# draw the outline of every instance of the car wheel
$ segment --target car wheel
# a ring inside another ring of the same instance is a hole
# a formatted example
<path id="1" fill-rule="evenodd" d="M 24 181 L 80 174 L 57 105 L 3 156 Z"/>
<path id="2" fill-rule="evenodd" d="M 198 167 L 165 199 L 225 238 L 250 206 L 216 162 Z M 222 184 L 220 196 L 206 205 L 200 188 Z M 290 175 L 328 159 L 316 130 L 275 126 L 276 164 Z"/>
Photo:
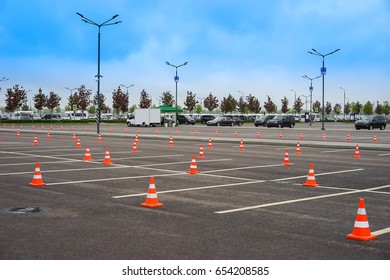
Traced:
<path id="1" fill-rule="evenodd" d="M 220 126 L 222 124 L 218 123 L 217 122 L 217 126 Z"/>
<path id="2" fill-rule="evenodd" d="M 361 129 L 356 127 L 356 130 L 360 130 Z"/>
<path id="3" fill-rule="evenodd" d="M 368 129 L 371 130 L 373 130 L 373 126 L 371 125 L 369 125 Z"/>
<path id="4" fill-rule="evenodd" d="M 255 127 L 258 127 L 258 124 L 255 124 Z"/>
<path id="5" fill-rule="evenodd" d="M 383 125 L 381 125 L 380 130 L 384 130 L 385 128 L 385 126 Z"/>
<path id="6" fill-rule="evenodd" d="M 280 124 L 278 124 L 278 128 L 282 128 L 282 125 Z"/>
<path id="7" fill-rule="evenodd" d="M 185 123 L 187 126 L 189 124 L 187 120 Z"/>
<path id="8" fill-rule="evenodd" d="M 291 123 L 290 126 L 290 128 L 293 128 L 294 127 L 294 123 Z"/>
<path id="9" fill-rule="evenodd" d="M 231 123 L 232 128 L 234 125 L 234 123 Z"/>

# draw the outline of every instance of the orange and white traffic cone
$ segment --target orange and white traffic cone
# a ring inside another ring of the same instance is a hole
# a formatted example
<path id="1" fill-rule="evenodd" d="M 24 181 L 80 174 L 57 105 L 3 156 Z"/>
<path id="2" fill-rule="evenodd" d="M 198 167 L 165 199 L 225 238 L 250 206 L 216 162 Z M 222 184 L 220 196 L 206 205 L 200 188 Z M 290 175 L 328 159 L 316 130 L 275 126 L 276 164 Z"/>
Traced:
<path id="1" fill-rule="evenodd" d="M 12 126 L 13 129 L 15 127 L 13 123 Z"/>
<path id="2" fill-rule="evenodd" d="M 124 130 L 125 134 L 126 133 L 128 132 L 128 128 L 126 127 Z"/>
<path id="3" fill-rule="evenodd" d="M 196 174 L 200 173 L 197 168 L 195 157 L 195 155 L 193 155 L 192 158 L 192 160 L 190 168 L 187 172 L 187 173 L 192 174 Z"/>
<path id="4" fill-rule="evenodd" d="M 300 146 L 300 142 L 297 142 L 297 144 L 295 154 L 301 154 Z"/>
<path id="5" fill-rule="evenodd" d="M 17 135 L 16 138 L 20 138 L 20 131 L 17 131 Z"/>
<path id="6" fill-rule="evenodd" d="M 216 130 L 215 135 L 216 136 L 218 136 L 218 130 Z"/>
<path id="7" fill-rule="evenodd" d="M 288 166 L 292 164 L 290 162 L 289 159 L 288 149 L 287 151 L 286 149 L 285 154 L 283 165 Z"/>
<path id="8" fill-rule="evenodd" d="M 238 135 L 237 131 L 234 131 L 234 137 L 237 137 Z"/>
<path id="9" fill-rule="evenodd" d="M 355 158 L 360 158 L 361 157 L 360 154 L 358 144 L 356 144 L 355 152 L 354 157 Z"/>
<path id="10" fill-rule="evenodd" d="M 135 142 L 137 145 L 139 141 L 138 136 L 136 133 L 134 142 Z"/>
<path id="11" fill-rule="evenodd" d="M 134 140 L 133 145 L 132 152 L 135 153 L 137 152 L 137 144 Z"/>
<path id="12" fill-rule="evenodd" d="M 195 136 L 198 136 L 198 130 L 196 129 L 194 133 Z"/>
<path id="13" fill-rule="evenodd" d="M 175 130 L 175 135 L 178 135 L 178 129 Z"/>
<path id="14" fill-rule="evenodd" d="M 76 133 L 74 131 L 72 139 L 74 141 L 76 141 Z"/>
<path id="15" fill-rule="evenodd" d="M 40 145 L 38 143 L 38 139 L 35 135 L 33 145 L 35 146 L 36 145 Z"/>
<path id="16" fill-rule="evenodd" d="M 74 126 L 72 126 L 72 131 L 74 131 Z"/>
<path id="17" fill-rule="evenodd" d="M 102 142 L 102 137 L 100 133 L 98 136 L 98 142 Z"/>
<path id="18" fill-rule="evenodd" d="M 91 161 L 94 159 L 91 157 L 90 148 L 91 147 L 87 146 L 86 149 L 85 155 L 83 159 L 85 161 Z"/>
<path id="19" fill-rule="evenodd" d="M 112 133 L 113 131 L 112 127 L 111 129 L 110 127 L 109 132 Z"/>
<path id="20" fill-rule="evenodd" d="M 200 149 L 199 153 L 198 158 L 205 158 L 204 154 L 203 147 L 204 146 L 200 145 Z"/>
<path id="21" fill-rule="evenodd" d="M 44 183 L 42 178 L 40 169 L 40 165 L 37 161 L 36 164 L 34 173 L 33 178 L 33 179 L 31 183 L 28 184 L 31 186 L 36 186 L 34 187 L 42 186 L 46 186 L 46 183 Z"/>
<path id="22" fill-rule="evenodd" d="M 350 139 L 350 134 L 348 134 L 346 140 L 348 142 L 349 142 L 351 138 Z"/>
<path id="23" fill-rule="evenodd" d="M 169 146 L 174 146 L 173 140 L 171 135 L 170 137 Z"/>
<path id="24" fill-rule="evenodd" d="M 64 130 L 63 126 L 61 124 L 61 126 L 60 130 Z"/>
<path id="25" fill-rule="evenodd" d="M 327 140 L 325 131 L 323 134 L 323 136 L 322 140 L 326 141 Z"/>
<path id="26" fill-rule="evenodd" d="M 300 134 L 300 139 L 303 139 L 303 135 L 301 131 Z"/>
<path id="27" fill-rule="evenodd" d="M 41 129 L 44 130 L 44 125 L 41 125 Z"/>
<path id="28" fill-rule="evenodd" d="M 314 168 L 313 164 L 310 164 L 310 167 L 306 182 L 306 183 L 302 184 L 304 185 L 302 186 L 315 187 L 319 186 L 319 184 L 317 184 L 315 179 Z"/>
<path id="29" fill-rule="evenodd" d="M 150 179 L 150 181 L 147 195 L 145 203 L 141 203 L 140 205 L 144 207 L 150 208 L 154 208 L 163 206 L 164 205 L 163 203 L 159 203 L 155 186 L 154 178 L 153 175 Z"/>
<path id="30" fill-rule="evenodd" d="M 261 135 L 259 130 L 257 133 L 257 138 L 260 139 Z"/>
<path id="31" fill-rule="evenodd" d="M 140 134 L 140 128 L 137 129 L 137 134 Z"/>
<path id="32" fill-rule="evenodd" d="M 51 139 L 50 132 L 48 132 L 47 135 L 47 140 L 50 140 Z"/>
<path id="33" fill-rule="evenodd" d="M 279 133 L 279 138 L 282 139 L 282 132 Z"/>
<path id="34" fill-rule="evenodd" d="M 244 151 L 245 150 L 242 138 L 240 141 L 240 143 L 239 150 L 242 151 Z"/>
<path id="35" fill-rule="evenodd" d="M 209 138 L 208 144 L 207 148 L 212 148 L 213 147 L 212 144 L 211 138 Z"/>
<path id="36" fill-rule="evenodd" d="M 155 133 L 155 134 L 159 134 L 158 129 L 157 127 Z"/>
<path id="37" fill-rule="evenodd" d="M 377 137 L 375 133 L 374 136 L 373 142 L 376 143 L 377 141 Z"/>
<path id="38" fill-rule="evenodd" d="M 347 234 L 346 237 L 352 239 L 364 241 L 366 241 L 374 239 L 377 237 L 376 235 L 371 233 L 365 208 L 364 202 L 364 198 L 360 198 L 359 203 L 359 205 L 354 225 L 353 231 L 351 234 Z"/>
<path id="39" fill-rule="evenodd" d="M 81 148 L 80 137 L 79 139 L 78 137 L 77 142 L 75 147 L 77 148 Z"/>
<path id="40" fill-rule="evenodd" d="M 104 164 L 108 165 L 113 164 L 110 157 L 109 150 L 107 147 L 106 150 L 104 161 L 101 163 Z"/>

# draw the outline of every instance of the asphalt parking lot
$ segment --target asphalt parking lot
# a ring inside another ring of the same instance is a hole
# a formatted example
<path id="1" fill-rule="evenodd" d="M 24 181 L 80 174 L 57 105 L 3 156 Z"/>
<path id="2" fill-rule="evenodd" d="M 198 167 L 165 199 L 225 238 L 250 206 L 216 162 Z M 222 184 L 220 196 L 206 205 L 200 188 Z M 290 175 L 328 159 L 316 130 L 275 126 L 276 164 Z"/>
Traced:
<path id="1" fill-rule="evenodd" d="M 62 126 L 53 123 L 52 129 L 38 125 L 33 130 L 30 125 L 0 126 L 0 178 L 1 182 L 0 211 L 0 259 L 169 259 L 262 259 L 266 260 L 359 259 L 390 260 L 390 179 L 388 171 L 390 160 L 390 130 L 355 131 L 352 124 L 329 123 L 322 132 L 320 123 L 311 125 L 299 124 L 294 128 L 257 128 L 250 124 L 239 127 L 207 127 L 203 125 L 150 128 L 128 128 L 124 125 L 101 125 L 102 142 L 98 142 L 95 125 Z M 371 232 L 377 234 L 377 238 L 369 241 L 359 241 L 345 238 L 353 229 L 360 198 L 364 199 Z M 151 175 L 154 177 L 158 200 L 165 206 L 152 209 L 139 206 L 146 200 Z M 33 178 L 36 161 L 40 163 L 42 178 L 47 185 L 43 187 L 28 186 Z M 304 187 L 311 163 L 314 167 L 315 177 L 318 187 Z M 198 174 L 188 174 L 195 154 Z M 107 147 L 113 164 L 102 165 Z M 94 161 L 82 161 L 88 145 Z M 81 148 L 76 148 L 76 141 L 71 140 L 74 132 L 80 140 Z M 291 166 L 284 165 L 286 149 Z M 202 144 L 205 158 L 197 158 Z M 137 152 L 133 152 L 136 133 L 138 138 Z M 298 140 L 302 154 L 295 154 Z M 36 209 L 31 213 L 20 213 L 24 209 Z M 39 145 L 32 145 L 36 135 Z M 241 138 L 245 149 L 239 150 Z M 357 143 L 360 157 L 355 157 Z M 168 145 L 171 135 L 174 145 Z M 212 148 L 208 148 L 209 138 L 212 142 Z"/>

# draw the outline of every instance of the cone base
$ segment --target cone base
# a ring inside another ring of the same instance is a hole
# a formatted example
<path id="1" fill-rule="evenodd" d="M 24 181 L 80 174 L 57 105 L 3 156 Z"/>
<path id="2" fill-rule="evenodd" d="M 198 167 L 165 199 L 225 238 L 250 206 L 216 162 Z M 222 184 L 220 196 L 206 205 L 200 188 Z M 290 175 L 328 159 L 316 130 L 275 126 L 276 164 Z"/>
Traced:
<path id="1" fill-rule="evenodd" d="M 360 158 L 362 156 L 358 155 L 355 155 L 354 158 Z"/>
<path id="2" fill-rule="evenodd" d="M 205 156 L 203 155 L 199 155 L 198 158 L 205 158 Z"/>
<path id="3" fill-rule="evenodd" d="M 310 187 L 316 187 L 320 185 L 316 183 L 315 183 L 304 183 L 303 186 Z"/>
<path id="4" fill-rule="evenodd" d="M 371 234 L 368 236 L 361 236 L 355 235 L 351 233 L 351 234 L 346 235 L 347 238 L 352 239 L 364 241 L 366 241 L 374 239 L 377 237 L 375 234 Z"/>
<path id="5" fill-rule="evenodd" d="M 85 157 L 84 156 L 83 161 L 91 161 L 94 159 L 91 157 Z"/>
<path id="6" fill-rule="evenodd" d="M 111 162 L 102 162 L 102 164 L 109 165 L 114 164 Z"/>
<path id="7" fill-rule="evenodd" d="M 37 187 L 41 186 L 45 186 L 48 184 L 41 182 L 43 183 L 34 183 L 32 182 L 28 184 L 31 186 Z"/>
<path id="8" fill-rule="evenodd" d="M 200 172 L 196 170 L 197 171 L 188 170 L 190 171 L 188 171 L 185 173 L 192 174 L 199 174 Z"/>
<path id="9" fill-rule="evenodd" d="M 161 203 L 152 204 L 144 203 L 139 204 L 144 207 L 151 208 L 155 208 L 165 206 L 163 205 L 165 204 Z"/>
<path id="10" fill-rule="evenodd" d="M 295 154 L 301 154 L 301 152 L 300 151 L 296 151 Z"/>
<path id="11" fill-rule="evenodd" d="M 283 165 L 286 166 L 290 166 L 292 164 L 289 162 L 284 162 Z"/>

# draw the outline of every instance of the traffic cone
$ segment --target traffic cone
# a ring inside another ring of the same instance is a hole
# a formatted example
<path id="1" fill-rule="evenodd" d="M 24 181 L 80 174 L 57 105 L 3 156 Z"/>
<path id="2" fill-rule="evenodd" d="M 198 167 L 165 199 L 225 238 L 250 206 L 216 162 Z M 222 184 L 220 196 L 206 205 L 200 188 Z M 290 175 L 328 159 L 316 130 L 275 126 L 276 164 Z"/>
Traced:
<path id="1" fill-rule="evenodd" d="M 215 135 L 216 136 L 218 136 L 218 130 L 216 130 Z"/>
<path id="2" fill-rule="evenodd" d="M 279 138 L 282 139 L 282 132 L 279 133 Z"/>
<path id="3" fill-rule="evenodd" d="M 350 140 L 350 134 L 348 134 L 346 140 L 348 143 Z"/>
<path id="4" fill-rule="evenodd" d="M 178 135 L 178 129 L 175 130 L 175 135 Z"/>
<path id="5" fill-rule="evenodd" d="M 16 138 L 20 138 L 20 131 L 17 131 L 17 135 Z"/>
<path id="6" fill-rule="evenodd" d="M 22 125 L 21 123 L 20 128 L 23 128 L 23 124 Z"/>
<path id="7" fill-rule="evenodd" d="M 373 142 L 376 143 L 377 141 L 377 137 L 375 133 L 374 136 Z"/>
<path id="8" fill-rule="evenodd" d="M 112 127 L 111 129 L 110 127 L 109 132 L 112 133 L 113 131 Z"/>
<path id="9" fill-rule="evenodd" d="M 356 144 L 355 152 L 354 157 L 355 158 L 360 158 L 361 157 L 360 154 L 358 144 Z"/>
<path id="10" fill-rule="evenodd" d="M 260 135 L 261 137 L 260 132 L 261 131 L 258 131 L 257 134 L 257 138 L 260 139 Z"/>
<path id="11" fill-rule="evenodd" d="M 126 133 L 128 132 L 128 128 L 126 127 L 124 130 L 125 134 Z"/>
<path id="12" fill-rule="evenodd" d="M 187 172 L 187 173 L 192 174 L 196 174 L 200 173 L 197 168 L 195 157 L 195 155 L 193 155 L 192 158 L 192 160 L 190 168 Z"/>
<path id="13" fill-rule="evenodd" d="M 12 128 L 14 128 L 14 124 L 12 124 Z"/>
<path id="14" fill-rule="evenodd" d="M 101 163 L 104 164 L 108 165 L 113 164 L 110 157 L 109 150 L 107 147 L 106 150 L 104 161 Z"/>
<path id="15" fill-rule="evenodd" d="M 134 140 L 133 145 L 132 152 L 135 153 L 137 152 L 137 144 Z"/>
<path id="16" fill-rule="evenodd" d="M 137 145 L 139 141 L 138 136 L 136 133 L 134 142 L 135 142 Z"/>
<path id="17" fill-rule="evenodd" d="M 63 127 L 62 124 L 60 130 L 63 130 Z"/>
<path id="18" fill-rule="evenodd" d="M 152 177 L 154 176 L 150 177 L 150 181 L 147 195 L 145 203 L 141 203 L 140 205 L 144 207 L 153 208 L 160 207 L 164 205 L 163 203 L 159 203 L 155 186 L 154 177 Z"/>
<path id="19" fill-rule="evenodd" d="M 100 133 L 98 136 L 98 142 L 102 142 L 102 137 Z"/>
<path id="20" fill-rule="evenodd" d="M 156 128 L 155 134 L 156 134 L 160 133 L 158 132 L 158 128 Z"/>
<path id="21" fill-rule="evenodd" d="M 198 130 L 196 129 L 194 133 L 195 136 L 198 136 Z"/>
<path id="22" fill-rule="evenodd" d="M 234 131 L 234 137 L 237 137 L 238 135 L 237 131 Z"/>
<path id="23" fill-rule="evenodd" d="M 212 148 L 213 147 L 212 144 L 211 138 L 209 138 L 208 144 L 207 148 Z"/>
<path id="24" fill-rule="evenodd" d="M 6 124 L 4 123 L 3 127 L 6 128 Z"/>
<path id="25" fill-rule="evenodd" d="M 44 130 L 44 125 L 41 125 L 41 129 Z"/>
<path id="26" fill-rule="evenodd" d="M 77 142 L 75 147 L 77 148 L 81 148 L 80 137 L 79 139 L 78 137 Z"/>
<path id="27" fill-rule="evenodd" d="M 377 237 L 375 234 L 371 234 L 367 216 L 364 203 L 364 199 L 360 197 L 359 204 L 359 205 L 354 225 L 353 231 L 351 234 L 347 234 L 346 237 L 352 239 L 364 241 L 366 241 L 374 239 Z"/>
<path id="28" fill-rule="evenodd" d="M 297 142 L 297 144 L 295 154 L 301 154 L 300 146 L 300 142 Z"/>
<path id="29" fill-rule="evenodd" d="M 326 133 L 324 131 L 322 140 L 326 141 L 327 140 L 326 137 Z"/>
<path id="30" fill-rule="evenodd" d="M 72 131 L 74 131 L 74 126 L 72 126 Z"/>
<path id="31" fill-rule="evenodd" d="M 76 141 L 76 133 L 74 131 L 72 139 L 74 141 Z"/>
<path id="32" fill-rule="evenodd" d="M 32 125 L 32 129 L 35 129 L 35 125 Z"/>
<path id="33" fill-rule="evenodd" d="M 47 140 L 50 140 L 51 139 L 50 132 L 48 132 L 47 135 Z"/>
<path id="34" fill-rule="evenodd" d="M 38 139 L 35 135 L 33 145 L 35 146 L 36 145 L 40 145 L 38 143 Z"/>
<path id="35" fill-rule="evenodd" d="M 140 134 L 140 128 L 138 128 L 137 133 L 138 134 Z"/>
<path id="36" fill-rule="evenodd" d="M 240 141 L 240 143 L 239 150 L 242 151 L 244 151 L 245 150 L 242 138 Z"/>
<path id="37" fill-rule="evenodd" d="M 300 134 L 300 139 L 303 139 L 303 135 L 301 131 Z"/>
<path id="38" fill-rule="evenodd" d="M 289 160 L 288 149 L 287 151 L 286 149 L 285 154 L 283 165 L 288 166 L 292 164 L 289 162 Z"/>
<path id="39" fill-rule="evenodd" d="M 174 146 L 173 140 L 171 135 L 170 137 L 169 146 Z"/>
<path id="40" fill-rule="evenodd" d="M 33 179 L 31 183 L 28 184 L 31 186 L 36 186 L 34 187 L 42 186 L 46 186 L 46 183 L 44 183 L 42 178 L 40 169 L 40 165 L 37 161 L 36 164 L 34 173 L 33 178 Z"/>
<path id="41" fill-rule="evenodd" d="M 92 161 L 93 159 L 91 156 L 89 145 L 88 147 L 87 145 L 85 155 L 83 159 L 85 161 Z"/>
<path id="42" fill-rule="evenodd" d="M 315 179 L 314 168 L 313 164 L 310 164 L 310 167 L 306 182 L 306 183 L 302 184 L 304 185 L 302 186 L 315 187 L 319 186 L 319 184 L 317 184 Z"/>
<path id="43" fill-rule="evenodd" d="M 201 145 L 200 144 L 200 149 L 199 153 L 198 158 L 205 158 L 203 150 L 203 146 Z"/>

